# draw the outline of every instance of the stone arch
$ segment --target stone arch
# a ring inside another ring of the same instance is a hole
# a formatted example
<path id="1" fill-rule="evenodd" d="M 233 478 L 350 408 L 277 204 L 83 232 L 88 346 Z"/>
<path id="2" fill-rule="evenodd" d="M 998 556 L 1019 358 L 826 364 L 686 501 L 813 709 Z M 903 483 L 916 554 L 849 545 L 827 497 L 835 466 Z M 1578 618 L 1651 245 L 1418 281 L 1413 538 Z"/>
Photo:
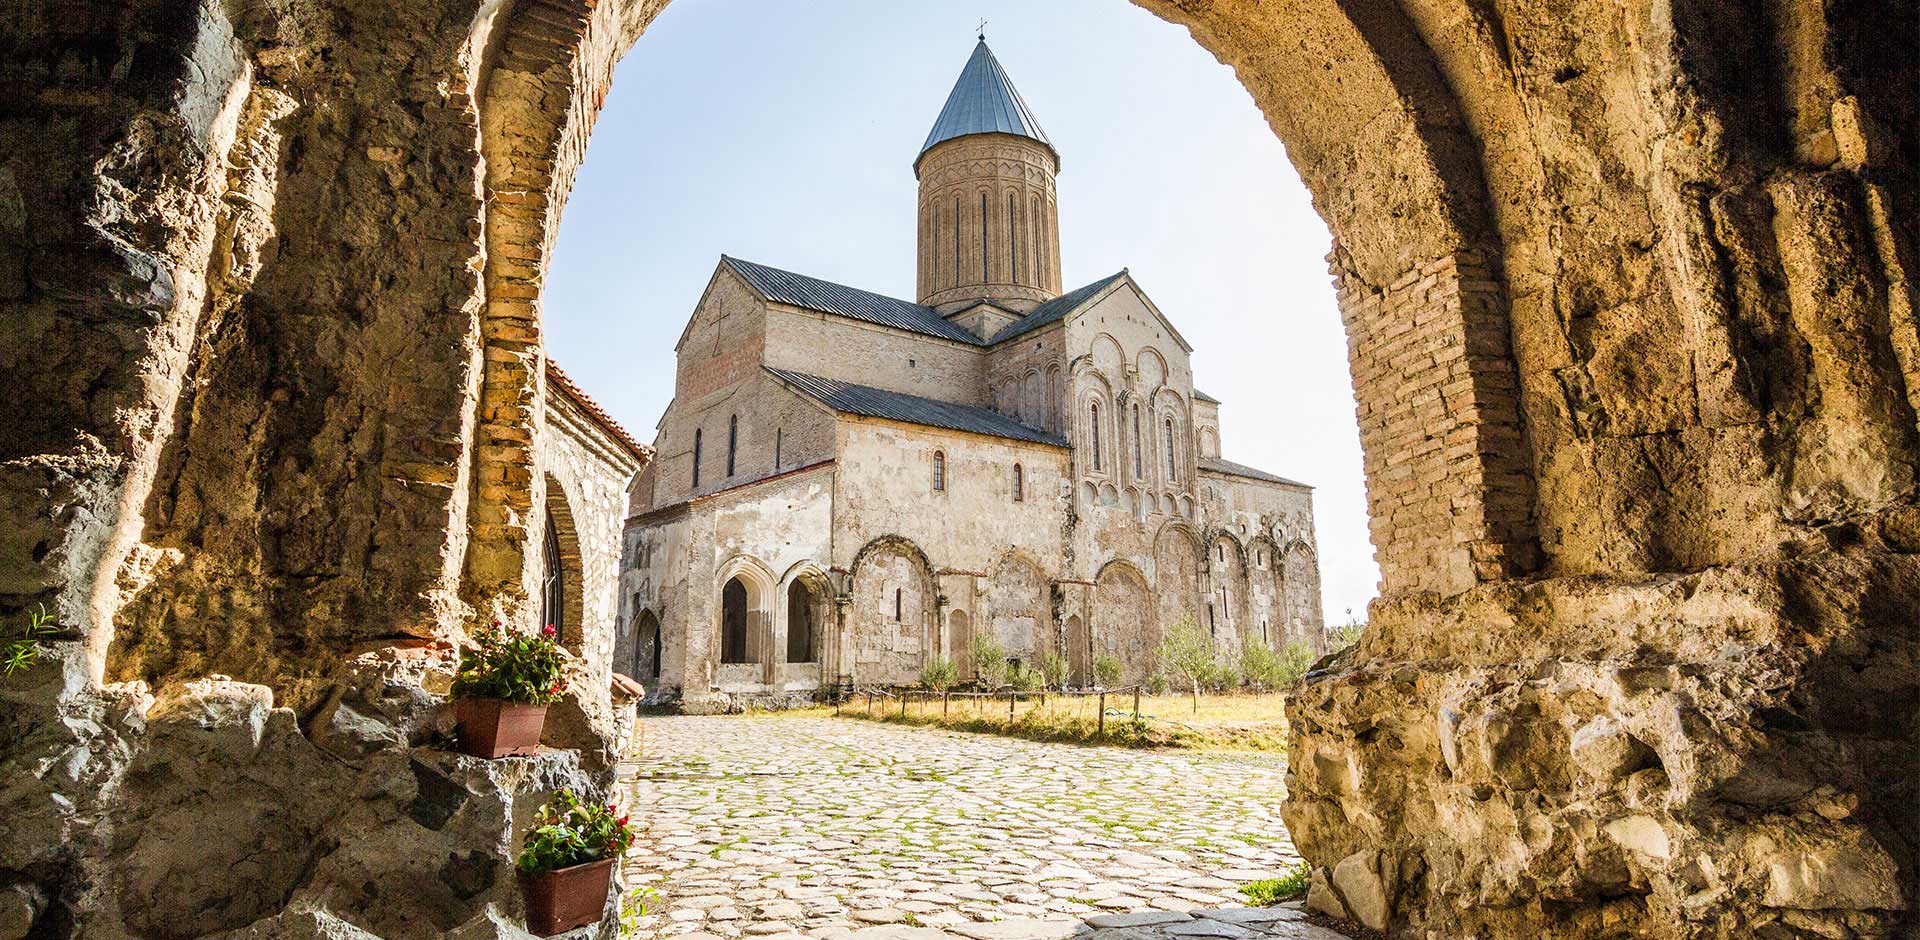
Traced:
<path id="1" fill-rule="evenodd" d="M 1019 415 L 1021 421 L 1031 426 L 1040 427 L 1045 417 L 1045 391 L 1042 376 L 1038 369 L 1030 369 L 1021 381 L 1021 403 Z"/>
<path id="2" fill-rule="evenodd" d="M 1320 596 L 1321 587 L 1317 553 L 1311 544 L 1303 540 L 1293 540 L 1283 551 L 1284 561 L 1274 575 L 1281 580 L 1276 588 L 1282 601 L 1290 635 L 1307 637 L 1318 649 L 1323 641 L 1325 625 Z"/>
<path id="3" fill-rule="evenodd" d="M 1151 391 L 1159 389 L 1166 384 L 1169 378 L 1168 366 L 1165 358 L 1158 350 L 1151 346 L 1143 346 L 1135 357 L 1140 383 L 1139 387 Z"/>
<path id="4" fill-rule="evenodd" d="M 1109 333 L 1102 332 L 1095 335 L 1089 344 L 1088 357 L 1092 371 L 1103 376 L 1119 377 L 1124 375 L 1128 361 L 1121 343 Z"/>
<path id="5" fill-rule="evenodd" d="M 786 593 L 785 627 L 783 640 L 784 662 L 821 664 L 825 657 L 828 629 L 832 617 L 831 602 L 833 592 L 830 580 L 815 562 L 803 561 L 790 567 L 785 577 Z"/>
<path id="6" fill-rule="evenodd" d="M 1278 650 L 1290 637 L 1287 627 L 1289 614 L 1285 600 L 1284 564 L 1277 545 L 1262 532 L 1250 539 L 1247 545 L 1247 572 L 1246 579 L 1248 618 L 1242 641 L 1250 643 L 1257 641 Z"/>
<path id="7" fill-rule="evenodd" d="M 1050 607 L 1047 577 L 1042 567 L 1026 552 L 1014 548 L 1002 554 L 988 573 L 985 629 L 1011 654 L 1031 664 L 1050 648 Z"/>
<path id="8" fill-rule="evenodd" d="M 549 474 L 544 477 L 546 493 L 541 558 L 540 619 L 543 624 L 553 624 L 558 631 L 561 644 L 578 656 L 583 652 L 585 635 L 583 564 L 579 535 L 569 497 L 559 480 Z"/>
<path id="9" fill-rule="evenodd" d="M 631 676 L 644 682 L 658 679 L 661 674 L 664 649 L 664 639 L 659 618 L 652 609 L 640 610 L 633 620 Z"/>
<path id="10" fill-rule="evenodd" d="M 1220 643 L 1237 645 L 1244 638 L 1247 617 L 1248 571 L 1246 548 L 1230 530 L 1216 527 L 1210 535 L 1207 560 L 1211 592 L 1207 600 L 1209 619 L 1206 624 Z"/>
<path id="11" fill-rule="evenodd" d="M 1187 616 L 1193 616 L 1198 623 L 1204 620 L 1200 607 L 1202 575 L 1205 570 L 1202 560 L 1202 544 L 1191 526 L 1176 518 L 1161 524 L 1154 543 L 1154 567 L 1158 622 L 1163 631 Z"/>
<path id="12" fill-rule="evenodd" d="M 1153 609 L 1153 593 L 1146 578 L 1134 564 L 1121 558 L 1106 562 L 1096 578 L 1093 596 L 1091 634 L 1095 655 L 1111 655 L 1121 660 L 1123 681 L 1134 682 L 1143 679 L 1153 671 L 1154 652 L 1162 634 L 1150 613 Z"/>
<path id="13" fill-rule="evenodd" d="M 870 541 L 860 549 L 849 568 L 849 582 L 852 599 L 850 635 L 853 661 L 841 670 L 851 674 L 857 683 L 895 685 L 915 683 L 928 651 L 938 606 L 937 583 L 932 564 L 914 541 L 898 535 L 882 535 Z"/>
<path id="14" fill-rule="evenodd" d="M 766 663 L 772 654 L 771 633 L 772 612 L 778 582 L 768 565 L 751 555 L 736 554 L 723 561 L 715 573 L 719 594 L 710 635 L 712 662 L 719 667 Z"/>
<path id="15" fill-rule="evenodd" d="M 954 663 L 960 676 L 973 675 L 972 651 L 972 642 L 973 634 L 970 615 L 965 609 L 955 608 L 948 612 L 945 628 L 944 647 L 946 657 Z"/>

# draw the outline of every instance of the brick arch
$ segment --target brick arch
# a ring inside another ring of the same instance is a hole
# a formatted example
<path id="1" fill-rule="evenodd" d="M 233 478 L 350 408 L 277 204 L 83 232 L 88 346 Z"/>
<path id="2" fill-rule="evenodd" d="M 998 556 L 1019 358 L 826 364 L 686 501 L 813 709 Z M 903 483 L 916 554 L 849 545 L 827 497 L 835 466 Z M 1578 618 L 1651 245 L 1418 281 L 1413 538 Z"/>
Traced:
<path id="1" fill-rule="evenodd" d="M 583 653 L 585 619 L 583 564 L 579 534 L 569 494 L 558 479 L 550 474 L 544 476 L 545 496 L 542 557 L 545 562 L 542 579 L 558 578 L 557 588 L 543 584 L 542 620 L 558 623 L 561 643 L 576 654 Z M 557 598 L 560 602 L 558 611 L 549 609 L 546 597 Z M 556 551 L 558 558 L 548 555 Z"/>

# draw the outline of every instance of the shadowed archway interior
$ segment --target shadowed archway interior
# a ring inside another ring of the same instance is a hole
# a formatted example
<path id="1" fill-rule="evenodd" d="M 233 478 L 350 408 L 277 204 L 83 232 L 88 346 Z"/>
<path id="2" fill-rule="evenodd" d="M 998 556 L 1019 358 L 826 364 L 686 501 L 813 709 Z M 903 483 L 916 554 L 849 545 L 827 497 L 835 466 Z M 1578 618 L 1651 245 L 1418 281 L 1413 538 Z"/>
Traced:
<path id="1" fill-rule="evenodd" d="M 1911 0 L 1771 5 L 1321 0 L 1144 1 L 1234 70 L 1282 141 L 1335 238 L 1328 257 L 1346 330 L 1383 591 L 1361 644 L 1296 689 L 1286 822 L 1324 882 L 1321 903 L 1379 930 L 1477 936 L 1893 936 L 1916 905 L 1916 615 L 1920 613 L 1920 338 L 1914 314 L 1920 111 Z M 149 0 L 98 10 L 28 0 L 5 50 L 0 128 L 0 383 L 17 397 L 0 439 L 5 609 L 46 603 L 63 625 L 50 651 L 63 678 L 19 693 L 33 733 L 6 745 L 8 760 L 141 751 L 163 768 L 189 729 L 167 718 L 227 702 L 310 752 L 304 717 L 323 740 L 361 658 L 459 637 L 471 617 L 532 621 L 542 512 L 535 501 L 545 382 L 539 301 L 553 232 L 615 65 L 662 6 L 650 0 L 206 5 L 191 11 Z M 300 886 L 366 883 L 323 829 L 361 824 L 251 817 L 259 898 L 169 896 L 139 911 L 112 901 L 170 881 L 166 829 L 128 806 L 167 807 L 182 794 L 159 775 L 9 782 L 8 801 L 45 808 L 0 854 L 62 919 L 210 932 L 252 924 Z M 354 913 L 397 936 L 450 927 L 467 898 L 370 900 Z M 924 589 L 870 632 L 899 646 L 938 627 L 937 595 Z M 191 791 L 216 808 L 261 783 L 219 764 Z M 367 765 L 410 779 L 402 747 L 374 740 Z M 329 759 L 298 766 L 313 781 L 363 772 Z M 276 805 L 326 795 L 280 779 Z M 926 578 L 898 553 L 880 561 Z"/>

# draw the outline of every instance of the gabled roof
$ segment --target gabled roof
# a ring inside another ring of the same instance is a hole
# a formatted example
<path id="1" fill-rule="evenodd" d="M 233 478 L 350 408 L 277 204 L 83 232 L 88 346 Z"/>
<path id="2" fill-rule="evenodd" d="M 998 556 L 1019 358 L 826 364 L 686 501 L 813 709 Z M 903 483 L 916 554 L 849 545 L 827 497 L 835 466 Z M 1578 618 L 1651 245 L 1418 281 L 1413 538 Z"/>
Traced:
<path id="1" fill-rule="evenodd" d="M 1221 404 L 1220 400 L 1203 392 L 1196 388 L 1193 393 L 1193 396 L 1196 400 L 1215 404 Z"/>
<path id="2" fill-rule="evenodd" d="M 1248 466 L 1217 458 L 1203 458 L 1197 460 L 1198 469 L 1234 476 L 1311 489 L 1309 485 L 1267 473 Z"/>
<path id="3" fill-rule="evenodd" d="M 835 283 L 722 255 L 722 262 L 740 275 L 752 288 L 768 300 L 793 306 L 850 317 L 873 323 L 974 345 L 982 345 L 981 340 L 968 331 L 942 318 L 933 308 Z"/>
<path id="4" fill-rule="evenodd" d="M 984 408 L 962 405 L 866 386 L 847 383 L 808 374 L 767 367 L 768 372 L 798 392 L 820 402 L 835 411 L 990 436 L 1064 447 L 1068 444 L 1064 437 L 1029 427 L 1011 418 Z"/>
<path id="5" fill-rule="evenodd" d="M 922 148 L 921 155 L 941 142 L 963 136 L 987 133 L 1001 133 L 1030 138 L 1054 149 L 1037 121 L 982 38 L 961 73 Z"/>
<path id="6" fill-rule="evenodd" d="M 1127 274 L 1126 268 L 1114 274 L 1038 305 L 1021 318 L 1007 325 L 992 338 L 991 343 L 997 343 L 1060 320 Z"/>

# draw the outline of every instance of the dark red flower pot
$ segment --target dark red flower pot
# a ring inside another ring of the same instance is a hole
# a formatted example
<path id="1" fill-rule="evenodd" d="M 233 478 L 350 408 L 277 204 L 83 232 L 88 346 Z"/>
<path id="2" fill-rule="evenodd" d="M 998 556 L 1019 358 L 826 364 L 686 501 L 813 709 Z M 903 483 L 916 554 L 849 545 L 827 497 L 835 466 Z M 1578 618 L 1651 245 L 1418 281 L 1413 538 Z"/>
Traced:
<path id="1" fill-rule="evenodd" d="M 532 705 L 501 700 L 461 698 L 454 701 L 460 751 L 487 759 L 537 753 L 547 705 Z"/>
<path id="2" fill-rule="evenodd" d="M 527 913 L 528 931 L 540 936 L 549 936 L 581 926 L 597 923 L 602 919 L 606 909 L 614 859 L 608 858 L 556 870 L 536 873 L 519 872 L 519 881 Z"/>

